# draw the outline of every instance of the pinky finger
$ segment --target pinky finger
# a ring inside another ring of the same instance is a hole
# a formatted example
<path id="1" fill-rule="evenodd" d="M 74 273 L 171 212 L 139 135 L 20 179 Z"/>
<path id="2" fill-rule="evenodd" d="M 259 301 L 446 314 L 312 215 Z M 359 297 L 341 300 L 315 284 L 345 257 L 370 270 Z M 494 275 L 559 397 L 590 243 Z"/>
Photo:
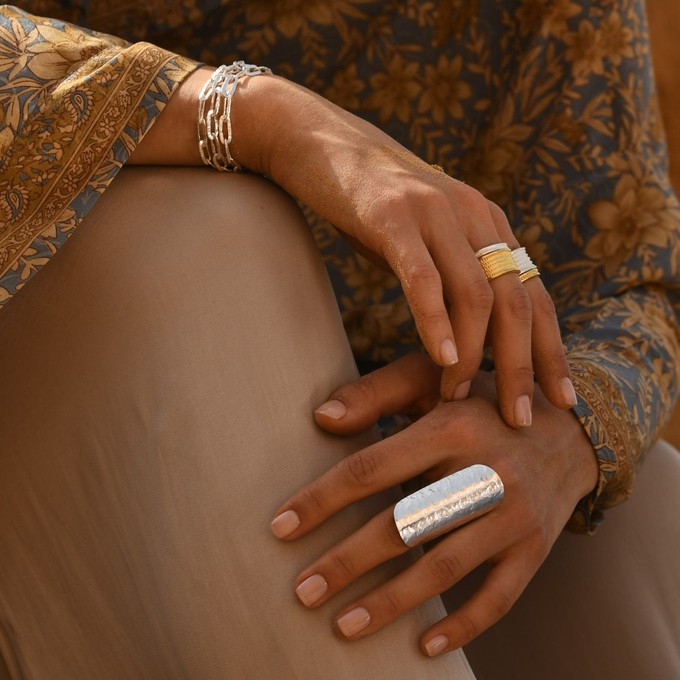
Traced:
<path id="1" fill-rule="evenodd" d="M 533 312 L 532 335 L 532 348 L 534 356 L 534 367 L 537 379 L 545 396 L 554 406 L 564 409 L 573 407 L 577 402 L 575 391 L 570 379 L 569 367 L 560 335 L 560 331 L 553 303 L 548 293 L 538 278 L 533 278 L 524 284 L 531 300 Z"/>
<path id="2" fill-rule="evenodd" d="M 539 565 L 529 564 L 526 555 L 513 560 L 505 559 L 490 570 L 480 588 L 459 608 L 430 629 L 422 637 L 420 643 L 421 651 L 427 656 L 437 656 L 457 649 L 467 644 L 505 616 L 517 600 L 537 570 Z"/>

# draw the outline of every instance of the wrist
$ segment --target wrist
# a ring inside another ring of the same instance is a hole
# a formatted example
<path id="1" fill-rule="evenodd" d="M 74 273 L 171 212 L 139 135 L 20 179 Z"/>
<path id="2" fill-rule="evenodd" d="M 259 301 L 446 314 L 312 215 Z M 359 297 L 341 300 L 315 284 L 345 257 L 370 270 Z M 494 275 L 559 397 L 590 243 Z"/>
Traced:
<path id="1" fill-rule="evenodd" d="M 572 481 L 571 485 L 576 495 L 575 501 L 579 501 L 592 493 L 597 486 L 599 479 L 599 464 L 592 444 L 575 414 L 570 411 L 559 411 L 565 421 L 564 433 L 568 433 L 567 445 L 571 453 L 569 457 L 570 468 L 568 473 Z"/>
<path id="2" fill-rule="evenodd" d="M 186 77 L 173 94 L 153 125 L 135 149 L 128 162 L 132 164 L 145 165 L 201 165 L 201 161 L 196 132 L 196 124 L 198 108 L 198 96 L 203 85 L 213 71 L 211 67 L 204 66 L 199 68 Z"/>
<path id="3" fill-rule="evenodd" d="M 270 75 L 244 79 L 240 81 L 232 99 L 232 142 L 230 146 L 233 157 L 244 167 L 259 174 L 272 175 L 272 169 L 276 164 L 274 160 L 282 145 L 286 145 L 285 132 L 291 120 L 296 120 L 288 111 L 291 92 L 296 86 L 282 78 Z M 287 127 L 282 121 L 288 121 Z"/>

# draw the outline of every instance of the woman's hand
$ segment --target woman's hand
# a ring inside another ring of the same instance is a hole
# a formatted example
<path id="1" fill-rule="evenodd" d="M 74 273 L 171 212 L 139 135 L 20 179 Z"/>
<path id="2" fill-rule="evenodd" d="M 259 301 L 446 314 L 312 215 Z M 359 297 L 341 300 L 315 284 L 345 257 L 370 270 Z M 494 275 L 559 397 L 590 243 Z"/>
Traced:
<path id="1" fill-rule="evenodd" d="M 439 370 L 423 355 L 411 355 L 337 390 L 316 413 L 317 422 L 327 431 L 347 435 L 370 426 L 381 414 L 410 413 L 421 418 L 401 433 L 349 456 L 321 477 L 299 491 L 280 507 L 272 524 L 273 534 L 288 541 L 300 538 L 350 503 L 421 474 L 427 484 L 477 462 L 490 466 L 500 475 L 505 487 L 504 499 L 489 513 L 449 533 L 407 570 L 340 610 L 335 621 L 339 633 L 351 641 L 373 633 L 409 609 L 455 585 L 464 576 L 484 562 L 492 565 L 482 586 L 466 603 L 423 634 L 420 643 L 423 653 L 432 656 L 463 646 L 503 616 L 511 607 L 547 555 L 578 501 L 595 487 L 599 473 L 593 449 L 573 414 L 552 407 L 539 393 L 536 398 L 534 427 L 517 431 L 504 424 L 498 415 L 492 376 L 481 373 L 476 377 L 468 400 L 446 404 L 437 400 Z M 294 583 L 299 599 L 310 608 L 320 605 L 373 567 L 408 550 L 395 526 L 391 508 L 386 509 L 299 574 Z"/>
<path id="2" fill-rule="evenodd" d="M 514 427 L 531 425 L 534 372 L 545 395 L 557 407 L 568 408 L 576 402 L 553 305 L 538 277 L 522 284 L 516 274 L 506 274 L 488 282 L 474 252 L 492 243 L 505 242 L 513 249 L 518 246 L 503 211 L 472 188 L 430 167 L 376 127 L 283 78 L 266 76 L 241 80 L 234 96 L 232 112 L 233 133 L 232 154 L 243 166 L 272 177 L 278 184 L 338 227 L 357 250 L 375 261 L 385 263 L 399 278 L 427 352 L 438 365 L 448 367 L 441 388 L 444 399 L 462 399 L 467 395 L 471 381 L 479 367 L 486 336 L 493 345 L 499 407 L 505 422 Z M 182 84 L 130 160 L 134 163 L 201 163 L 195 133 L 198 93 L 213 69 L 201 68 Z"/>
<path id="3" fill-rule="evenodd" d="M 486 335 L 494 349 L 499 406 L 505 422 L 514 427 L 531 425 L 534 372 L 550 402 L 563 409 L 576 404 L 553 305 L 539 278 L 521 284 L 516 274 L 506 274 L 488 282 L 474 252 L 498 241 L 519 247 L 502 210 L 474 189 L 431 167 L 372 125 L 308 91 L 281 78 L 254 78 L 240 84 L 234 104 L 234 156 L 250 167 L 271 176 L 280 185 L 336 226 L 359 251 L 375 261 L 384 261 L 399 278 L 426 349 L 435 363 L 448 369 L 441 391 L 445 399 L 463 399 L 480 364 Z"/>

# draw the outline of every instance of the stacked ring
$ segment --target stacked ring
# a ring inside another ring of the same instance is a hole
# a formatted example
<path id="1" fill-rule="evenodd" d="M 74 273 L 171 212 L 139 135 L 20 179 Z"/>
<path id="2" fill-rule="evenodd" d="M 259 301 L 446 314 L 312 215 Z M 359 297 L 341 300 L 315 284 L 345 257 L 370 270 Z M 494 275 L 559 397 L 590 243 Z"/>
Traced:
<path id="1" fill-rule="evenodd" d="M 527 253 L 523 246 L 512 251 L 512 255 L 520 271 L 519 276 L 521 282 L 524 282 L 536 276 L 540 276 L 540 273 L 538 269 Z"/>
<path id="2" fill-rule="evenodd" d="M 515 260 L 509 247 L 504 243 L 496 243 L 479 250 L 475 253 L 486 276 L 489 281 L 499 277 L 507 273 L 519 273 L 520 269 Z"/>

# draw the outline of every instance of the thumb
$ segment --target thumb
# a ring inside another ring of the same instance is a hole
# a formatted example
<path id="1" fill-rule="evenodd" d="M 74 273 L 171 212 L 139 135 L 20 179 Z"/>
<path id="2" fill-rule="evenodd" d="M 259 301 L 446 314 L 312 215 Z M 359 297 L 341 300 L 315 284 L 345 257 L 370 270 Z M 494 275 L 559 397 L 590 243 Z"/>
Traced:
<path id="1" fill-rule="evenodd" d="M 332 393 L 327 401 L 315 410 L 314 415 L 317 424 L 327 431 L 338 434 L 352 434 L 368 429 L 382 416 L 417 413 L 432 407 L 438 398 L 439 382 L 441 369 L 423 353 L 411 353 L 385 366 L 341 387 Z"/>

